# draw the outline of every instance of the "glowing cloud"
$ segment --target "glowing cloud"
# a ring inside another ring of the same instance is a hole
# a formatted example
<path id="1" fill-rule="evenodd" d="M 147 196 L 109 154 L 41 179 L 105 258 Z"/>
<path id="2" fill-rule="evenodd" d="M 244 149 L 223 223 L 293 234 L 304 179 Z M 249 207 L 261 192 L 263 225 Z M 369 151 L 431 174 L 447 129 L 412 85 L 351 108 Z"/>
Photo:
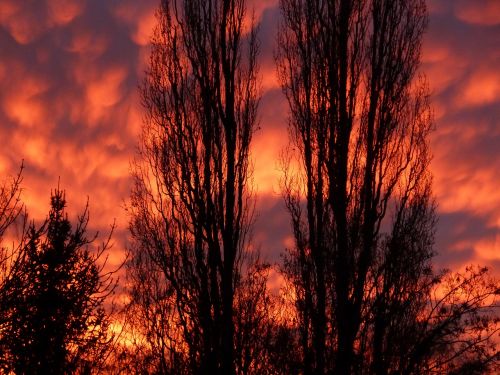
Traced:
<path id="1" fill-rule="evenodd" d="M 71 211 L 78 212 L 90 198 L 92 228 L 106 233 L 114 218 L 118 219 L 115 252 L 121 255 L 127 240 L 127 218 L 122 206 L 130 191 L 129 161 L 133 158 L 143 115 L 137 90 L 149 56 L 148 42 L 155 22 L 154 14 L 158 0 L 123 0 L 112 2 L 100 0 L 0 0 L 0 42 L 4 51 L 0 60 L 0 136 L 9 142 L 0 152 L 0 170 L 3 175 L 16 173 L 23 157 L 26 165 L 24 197 L 33 218 L 44 218 L 47 212 L 49 192 L 61 178 L 61 187 L 66 188 Z M 498 261 L 500 224 L 499 162 L 500 158 L 498 120 L 500 116 L 500 55 L 497 50 L 500 42 L 497 27 L 500 22 L 500 2 L 496 0 L 430 0 L 430 26 L 424 42 L 422 71 L 428 76 L 437 128 L 433 140 L 435 187 L 442 222 L 438 229 L 438 246 L 447 265 Z M 258 210 L 255 239 L 269 257 L 278 260 L 278 253 L 291 246 L 289 220 L 279 193 L 279 154 L 288 142 L 286 127 L 288 109 L 277 80 L 273 55 L 279 14 L 276 0 L 253 0 L 248 3 L 260 24 L 261 55 L 260 62 L 262 97 L 259 115 L 261 128 L 255 135 L 252 151 Z"/>
<path id="2" fill-rule="evenodd" d="M 496 0 L 477 0 L 473 1 L 467 0 L 457 0 L 455 7 L 455 15 L 461 20 L 468 23 L 491 26 L 500 24 L 500 2 Z"/>

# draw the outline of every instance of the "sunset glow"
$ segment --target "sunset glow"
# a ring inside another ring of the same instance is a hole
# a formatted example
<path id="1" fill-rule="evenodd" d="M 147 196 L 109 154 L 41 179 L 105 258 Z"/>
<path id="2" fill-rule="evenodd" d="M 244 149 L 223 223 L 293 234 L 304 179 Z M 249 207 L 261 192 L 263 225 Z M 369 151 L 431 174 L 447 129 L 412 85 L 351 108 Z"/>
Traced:
<path id="1" fill-rule="evenodd" d="M 50 190 L 57 186 L 59 177 L 73 212 L 79 212 L 90 199 L 91 230 L 106 233 L 116 218 L 117 225 L 111 262 L 118 264 L 127 243 L 127 216 L 125 209 L 131 186 L 129 166 L 135 155 L 142 114 L 137 88 L 141 82 L 149 52 L 148 41 L 154 22 L 155 0 L 134 1 L 52 0 L 21 2 L 17 0 L 3 0 L 0 4 L 0 43 L 2 50 L 0 61 L 0 133 L 5 141 L 0 152 L 0 170 L 4 178 L 16 173 L 24 158 L 23 198 L 32 217 L 40 219 L 46 215 Z M 424 42 L 422 71 L 426 74 L 431 90 L 436 129 L 433 135 L 433 158 L 434 189 L 439 207 L 438 245 L 440 266 L 456 269 L 471 263 L 489 265 L 495 273 L 500 274 L 500 69 L 500 4 L 494 0 L 469 1 L 435 0 L 429 2 L 430 24 Z M 279 154 L 287 144 L 287 105 L 276 78 L 273 54 L 278 13 L 276 1 L 256 0 L 251 3 L 260 22 L 262 99 L 259 116 L 260 126 L 253 143 L 254 183 L 258 199 L 255 239 L 270 260 L 277 260 L 280 252 L 290 244 L 289 220 L 281 202 Z"/>

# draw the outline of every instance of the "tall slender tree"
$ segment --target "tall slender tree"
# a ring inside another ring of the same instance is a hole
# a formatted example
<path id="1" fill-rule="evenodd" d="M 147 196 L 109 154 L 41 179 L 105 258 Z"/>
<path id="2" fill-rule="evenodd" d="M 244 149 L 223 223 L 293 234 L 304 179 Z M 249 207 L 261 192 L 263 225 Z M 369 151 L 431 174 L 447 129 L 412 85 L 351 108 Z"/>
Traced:
<path id="1" fill-rule="evenodd" d="M 484 319 L 485 330 L 458 307 L 456 288 L 449 302 L 436 301 L 436 291 L 448 284 L 444 276 L 433 274 L 431 260 L 433 255 L 435 212 L 431 190 L 429 136 L 433 126 L 425 80 L 418 72 L 423 32 L 428 21 L 425 0 L 408 1 L 398 0 L 280 0 L 281 17 L 277 55 L 279 76 L 290 107 L 289 127 L 292 145 L 285 158 L 284 196 L 291 218 L 296 244 L 288 253 L 284 271 L 294 285 L 304 374 L 399 373 L 429 373 L 433 371 L 451 371 L 463 331 L 486 332 L 497 332 L 496 318 L 484 315 L 498 291 L 495 283 L 475 284 L 482 296 L 472 300 L 466 292 L 463 303 Z M 476 336 L 462 347 L 462 354 L 483 353 L 471 360 L 485 365 L 498 360 L 498 352 Z M 475 274 L 467 273 L 463 278 L 474 284 Z M 436 315 L 436 305 L 442 305 L 446 314 Z M 445 346 L 449 355 L 437 360 Z M 454 315 L 450 313 L 448 303 L 453 307 Z M 418 337 L 418 344 L 409 338 Z M 435 348 L 430 353 L 423 348 Z"/>
<path id="2" fill-rule="evenodd" d="M 247 248 L 253 206 L 248 182 L 250 174 L 249 150 L 255 128 L 258 102 L 256 73 L 257 43 L 255 29 L 246 12 L 246 0 L 162 0 L 157 13 L 157 25 L 154 31 L 150 63 L 142 90 L 143 103 L 146 113 L 131 202 L 131 231 L 135 241 L 129 271 L 132 288 L 132 304 L 144 315 L 150 344 L 159 345 L 156 371 L 167 374 L 176 363 L 185 362 L 190 373 L 214 373 L 234 374 L 236 370 L 235 349 L 235 292 L 242 284 L 241 263 Z M 141 278 L 145 271 L 154 281 Z"/>

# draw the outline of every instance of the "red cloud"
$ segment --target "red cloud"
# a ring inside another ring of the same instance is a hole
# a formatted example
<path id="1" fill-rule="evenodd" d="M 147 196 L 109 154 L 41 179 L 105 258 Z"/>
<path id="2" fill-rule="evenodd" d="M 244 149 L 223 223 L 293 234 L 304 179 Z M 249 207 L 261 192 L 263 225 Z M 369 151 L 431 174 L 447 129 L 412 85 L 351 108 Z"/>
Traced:
<path id="1" fill-rule="evenodd" d="M 118 255 L 125 246 L 127 219 L 122 205 L 130 190 L 129 162 L 133 157 L 143 115 L 137 91 L 149 54 L 148 43 L 154 21 L 155 0 L 122 0 L 115 2 L 96 0 L 0 0 L 0 41 L 6 52 L 0 60 L 0 136 L 9 142 L 0 152 L 0 171 L 4 174 L 17 172 L 21 159 L 25 159 L 25 198 L 33 218 L 43 218 L 47 213 L 49 192 L 61 177 L 61 187 L 66 188 L 71 211 L 76 213 L 82 209 L 89 195 L 91 206 L 91 223 L 104 234 L 116 217 L 121 231 L 115 248 Z M 478 227 L 500 228 L 499 150 L 493 146 L 499 141 L 498 124 L 500 101 L 498 38 L 489 26 L 500 22 L 500 1 L 454 1 L 432 0 L 430 28 L 424 45 L 423 70 L 428 76 L 438 129 L 434 137 L 434 158 L 435 190 L 442 214 L 470 215 Z M 255 136 L 253 145 L 254 177 L 262 209 L 271 204 L 274 215 L 262 214 L 255 238 L 263 240 L 262 249 L 270 248 L 274 255 L 290 245 L 288 219 L 279 196 L 279 154 L 288 141 L 286 128 L 287 106 L 276 79 L 273 55 L 277 17 L 277 0 L 254 0 L 249 4 L 261 22 L 261 73 L 263 97 L 260 111 L 261 129 Z M 450 235 L 449 249 L 474 249 L 461 262 L 494 260 L 498 251 L 498 236 L 487 230 L 480 240 L 463 231 Z"/>
<path id="2" fill-rule="evenodd" d="M 455 6 L 455 15 L 461 20 L 468 23 L 482 25 L 486 25 L 490 26 L 500 24 L 500 2 L 497 0 L 457 0 Z"/>

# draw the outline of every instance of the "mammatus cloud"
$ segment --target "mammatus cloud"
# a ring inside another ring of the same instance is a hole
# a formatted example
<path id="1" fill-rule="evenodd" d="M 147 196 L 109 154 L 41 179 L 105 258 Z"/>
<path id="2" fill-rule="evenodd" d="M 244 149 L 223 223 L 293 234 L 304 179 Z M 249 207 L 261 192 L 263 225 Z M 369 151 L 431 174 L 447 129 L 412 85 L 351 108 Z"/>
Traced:
<path id="1" fill-rule="evenodd" d="M 427 74 L 433 95 L 437 129 L 433 141 L 434 160 L 433 165 L 434 178 L 441 223 L 438 228 L 438 247 L 442 254 L 442 263 L 459 267 L 471 262 L 497 266 L 500 259 L 500 194 L 498 190 L 500 161 L 500 75 L 498 71 L 500 64 L 500 54 L 497 47 L 500 42 L 500 4 L 496 1 L 447 1 L 431 1 L 430 27 L 424 45 L 424 70 Z"/>
<path id="2" fill-rule="evenodd" d="M 475 1 L 461 0 L 457 0 L 455 6 L 454 13 L 459 20 L 473 24 L 490 26 L 499 25 L 500 23 L 500 3 L 495 0 L 479 0 Z"/>
<path id="3" fill-rule="evenodd" d="M 70 23 L 85 10 L 86 0 L 54 0 L 40 1 L 32 0 L 21 2 L 14 0 L 3 0 L 0 6 L 0 21 L 4 28 L 16 42 L 23 45 L 32 43 L 42 36 L 50 29 L 59 27 L 63 27 Z"/>
<path id="4" fill-rule="evenodd" d="M 44 0 L 31 1 L 3 0 L 0 4 L 0 136 L 5 140 L 0 152 L 0 171 L 4 176 L 15 173 L 24 158 L 26 168 L 24 197 L 33 218 L 43 218 L 48 211 L 50 189 L 56 187 L 60 176 L 61 186 L 66 189 L 71 212 L 80 212 L 89 196 L 92 229 L 106 233 L 115 217 L 118 225 L 114 254 L 121 254 L 126 245 L 127 218 L 123 207 L 130 191 L 129 162 L 134 156 L 142 115 L 137 88 L 141 81 L 149 53 L 148 40 L 155 21 L 154 14 L 158 1 Z M 495 265 L 499 263 L 500 194 L 498 189 L 500 162 L 500 74 L 497 69 L 500 64 L 500 6 L 497 0 L 472 1 L 432 0 L 430 4 L 430 26 L 424 42 L 422 71 L 427 75 L 432 95 L 437 129 L 433 139 L 435 191 L 439 205 L 440 221 L 438 232 L 439 264 L 455 268 L 471 262 Z M 269 259 L 277 261 L 279 252 L 292 245 L 288 219 L 279 192 L 279 155 L 287 143 L 287 105 L 276 78 L 274 53 L 278 15 L 277 1 L 255 0 L 249 2 L 260 22 L 261 78 L 262 98 L 260 114 L 260 130 L 256 133 L 253 146 L 254 178 L 259 210 L 255 231 L 255 240 Z"/>
<path id="5" fill-rule="evenodd" d="M 122 207 L 130 189 L 129 164 L 134 151 L 142 114 L 138 102 L 137 88 L 142 70 L 141 47 L 134 39 L 132 27 L 116 15 L 116 6 L 128 2 L 112 2 L 69 0 L 60 0 L 20 2 L 7 0 L 0 3 L 0 42 L 3 54 L 0 60 L 0 133 L 9 146 L 2 149 L 0 160 L 3 175 L 15 173 L 24 159 L 24 195 L 31 217 L 41 219 L 48 213 L 50 189 L 56 188 L 60 178 L 61 187 L 67 190 L 69 212 L 76 214 L 82 210 L 88 197 L 90 201 L 91 231 L 107 232 L 116 217 L 118 225 L 115 250 L 121 255 L 125 245 L 127 219 Z M 149 5 L 143 0 L 142 6 Z"/>

